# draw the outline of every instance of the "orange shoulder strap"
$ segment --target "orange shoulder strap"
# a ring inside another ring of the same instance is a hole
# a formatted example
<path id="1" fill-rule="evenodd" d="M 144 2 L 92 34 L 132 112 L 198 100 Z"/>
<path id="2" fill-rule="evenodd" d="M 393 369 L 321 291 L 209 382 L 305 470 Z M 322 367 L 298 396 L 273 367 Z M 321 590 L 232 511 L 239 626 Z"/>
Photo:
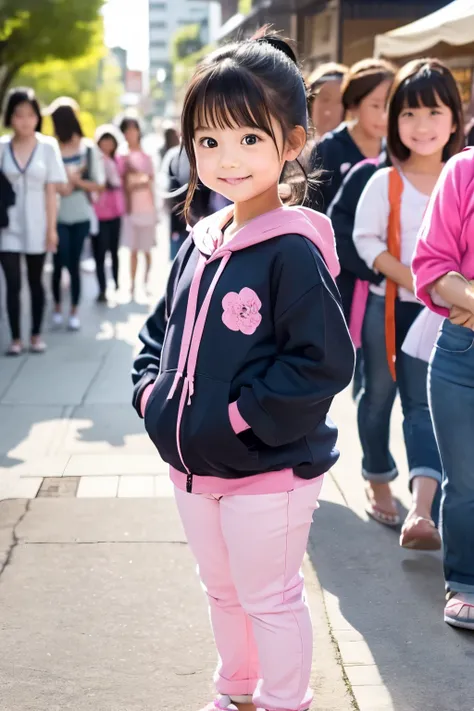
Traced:
<path id="1" fill-rule="evenodd" d="M 390 210 L 388 222 L 387 237 L 387 244 L 388 252 L 397 259 L 400 260 L 401 255 L 400 220 L 401 198 L 403 191 L 403 182 L 400 174 L 396 168 L 392 167 L 389 173 L 389 198 Z M 387 277 L 386 284 L 385 315 L 385 335 L 387 359 L 390 372 L 394 381 L 396 381 L 396 341 L 395 318 L 395 306 L 398 290 L 398 285 Z"/>

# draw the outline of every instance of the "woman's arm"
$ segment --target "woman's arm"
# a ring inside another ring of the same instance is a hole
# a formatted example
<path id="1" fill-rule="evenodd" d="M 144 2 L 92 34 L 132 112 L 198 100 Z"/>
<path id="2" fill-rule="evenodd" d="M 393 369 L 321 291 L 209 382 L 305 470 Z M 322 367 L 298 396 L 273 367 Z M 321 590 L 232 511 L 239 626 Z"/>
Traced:
<path id="1" fill-rule="evenodd" d="M 48 252 L 56 252 L 58 242 L 57 227 L 57 196 L 56 191 L 58 186 L 52 183 L 48 183 L 45 187 L 46 217 L 47 223 L 46 248 Z"/>
<path id="2" fill-rule="evenodd" d="M 430 200 L 418 237 L 412 268 L 415 279 L 416 295 L 431 309 L 445 316 L 450 315 L 446 304 L 460 307 L 470 311 L 472 307 L 471 287 L 461 274 L 462 253 L 461 238 L 462 233 L 461 202 L 468 186 L 468 182 L 473 170 L 474 150 L 461 152 L 449 161 L 443 170 Z M 444 306 L 439 305 L 436 300 L 436 293 L 446 302 Z"/>
<path id="3" fill-rule="evenodd" d="M 379 272 L 392 281 L 413 293 L 414 292 L 413 277 L 410 267 L 405 266 L 396 258 L 387 251 L 383 251 L 374 261 L 374 268 Z"/>
<path id="4" fill-rule="evenodd" d="M 433 285 L 434 291 L 449 305 L 458 307 L 474 314 L 474 288 L 472 283 L 467 280 L 460 274 L 456 272 L 450 272 L 436 281 Z"/>
<path id="5" fill-rule="evenodd" d="M 358 204 L 355 217 L 353 239 L 359 255 L 365 262 L 370 269 L 374 269 L 401 286 L 413 292 L 413 281 L 410 268 L 404 265 L 387 250 L 387 233 L 390 208 L 388 193 L 389 170 L 384 169 L 375 173 L 368 182 L 362 194 Z"/>

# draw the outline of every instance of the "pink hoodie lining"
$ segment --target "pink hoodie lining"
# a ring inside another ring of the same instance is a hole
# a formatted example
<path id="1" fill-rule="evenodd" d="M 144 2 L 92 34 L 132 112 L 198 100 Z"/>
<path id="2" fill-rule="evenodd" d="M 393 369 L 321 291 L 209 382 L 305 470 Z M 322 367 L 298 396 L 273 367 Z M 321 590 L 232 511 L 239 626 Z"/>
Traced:
<path id="1" fill-rule="evenodd" d="M 238 434 L 246 430 L 250 429 L 250 426 L 242 416 L 238 408 L 237 402 L 235 401 L 229 405 L 228 412 L 230 422 L 235 434 Z"/>
<path id="2" fill-rule="evenodd" d="M 295 475 L 292 469 L 285 469 L 280 471 L 268 472 L 238 479 L 226 479 L 218 477 L 193 475 L 192 494 L 212 494 L 216 496 L 229 495 L 254 495 L 261 494 L 282 493 L 313 484 L 315 479 L 306 480 Z M 170 466 L 170 477 L 173 484 L 182 491 L 186 491 L 187 477 L 188 475 Z"/>

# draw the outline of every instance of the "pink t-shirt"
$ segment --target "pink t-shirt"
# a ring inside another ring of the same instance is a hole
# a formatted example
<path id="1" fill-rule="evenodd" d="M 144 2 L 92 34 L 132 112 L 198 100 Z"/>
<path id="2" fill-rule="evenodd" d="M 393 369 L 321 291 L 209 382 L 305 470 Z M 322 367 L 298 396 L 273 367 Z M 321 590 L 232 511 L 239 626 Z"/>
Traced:
<path id="1" fill-rule="evenodd" d="M 125 212 L 125 200 L 122 187 L 122 183 L 118 161 L 109 157 L 104 155 L 103 157 L 107 188 L 100 195 L 94 205 L 94 209 L 99 220 L 105 221 L 115 219 L 122 216 Z"/>
<path id="2" fill-rule="evenodd" d="M 434 312 L 449 318 L 449 309 L 435 303 L 431 295 L 431 287 L 434 282 L 451 271 L 458 272 L 470 281 L 474 278 L 474 148 L 467 148 L 447 162 L 430 200 L 418 237 L 412 268 L 415 278 L 416 295 Z"/>
<path id="3" fill-rule="evenodd" d="M 119 156 L 119 167 L 121 174 L 124 178 L 124 182 L 129 181 L 132 185 L 135 180 L 139 180 L 141 175 L 146 174 L 152 179 L 154 175 L 153 165 L 150 157 L 142 151 L 132 151 L 124 156 Z M 151 187 L 135 190 L 130 194 L 131 214 L 135 214 L 144 215 L 153 214 L 155 210 L 153 195 Z"/>

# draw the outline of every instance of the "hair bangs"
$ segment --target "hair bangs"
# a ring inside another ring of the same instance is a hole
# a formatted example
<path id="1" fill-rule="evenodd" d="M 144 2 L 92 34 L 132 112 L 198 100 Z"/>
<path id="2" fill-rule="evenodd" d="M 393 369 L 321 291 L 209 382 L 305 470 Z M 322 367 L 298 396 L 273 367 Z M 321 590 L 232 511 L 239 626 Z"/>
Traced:
<path id="1" fill-rule="evenodd" d="M 423 107 L 430 108 L 435 108 L 440 106 L 440 102 L 448 107 L 452 108 L 452 100 L 445 82 L 439 73 L 427 67 L 414 76 L 408 78 L 399 89 L 400 94 L 399 99 L 401 105 L 405 108 L 415 109 Z"/>
<path id="2" fill-rule="evenodd" d="M 192 111 L 194 128 L 203 127 L 218 129 L 249 127 L 262 130 L 270 136 L 275 139 L 271 123 L 271 117 L 261 88 L 250 74 L 237 69 L 230 62 L 226 62 L 213 72 L 196 87 L 194 106 L 189 107 Z"/>

